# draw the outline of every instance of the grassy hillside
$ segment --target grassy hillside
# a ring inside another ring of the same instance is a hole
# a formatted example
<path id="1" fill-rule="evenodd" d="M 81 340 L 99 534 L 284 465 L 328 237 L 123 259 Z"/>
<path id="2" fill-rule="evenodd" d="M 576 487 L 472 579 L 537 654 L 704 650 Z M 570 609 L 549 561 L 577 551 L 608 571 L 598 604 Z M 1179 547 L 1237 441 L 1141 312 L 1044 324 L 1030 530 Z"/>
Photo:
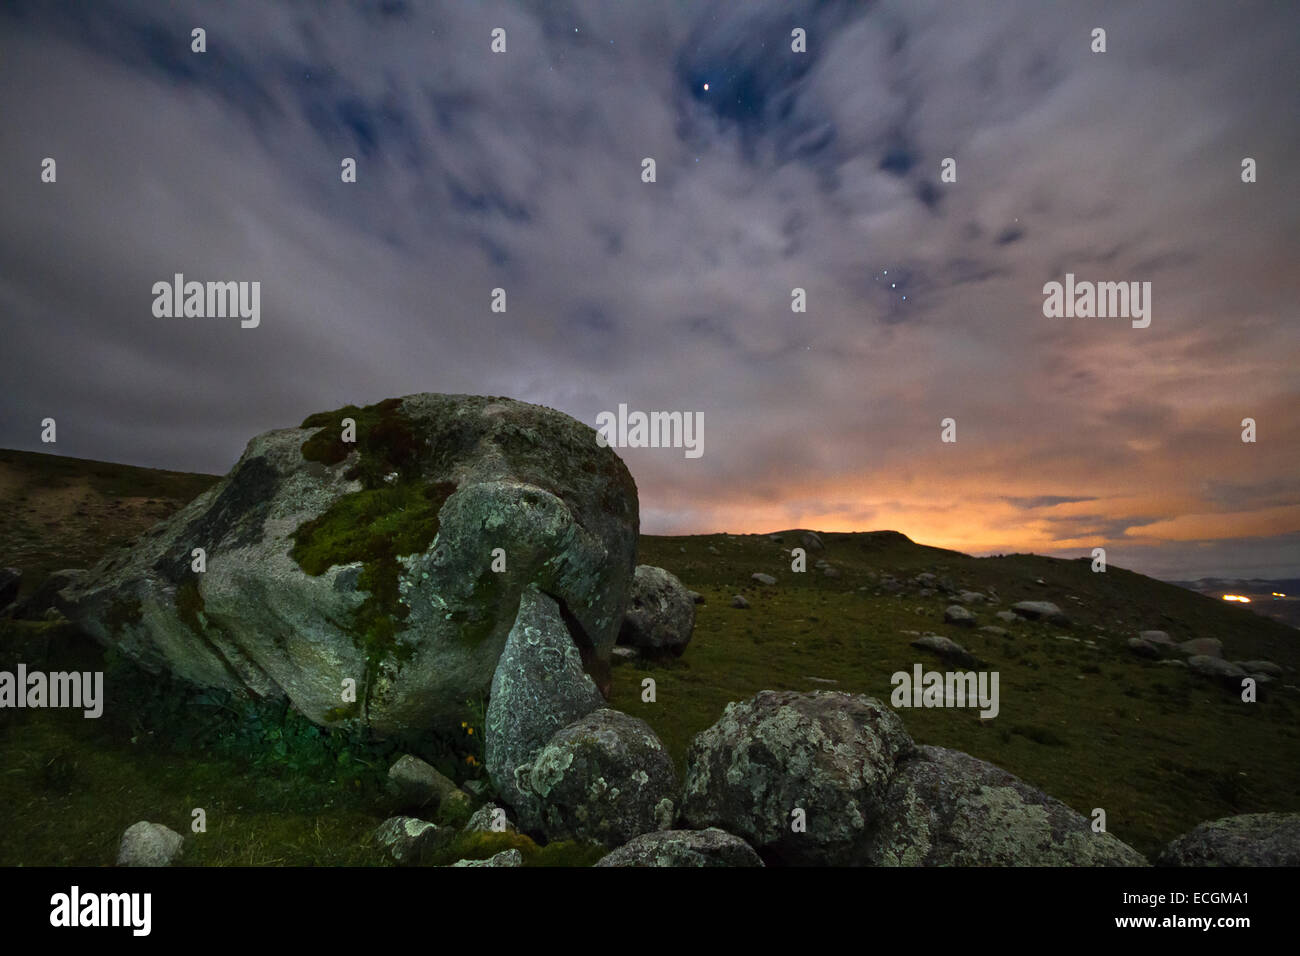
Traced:
<path id="1" fill-rule="evenodd" d="M 791 573 L 787 549 L 799 542 L 788 532 L 779 544 L 764 536 L 642 537 L 639 561 L 667 568 L 707 599 L 698 609 L 695 637 L 680 660 L 616 664 L 611 705 L 650 722 L 682 768 L 691 737 L 715 721 L 726 704 L 764 689 L 843 690 L 888 699 L 895 670 L 950 668 L 909 645 L 913 632 L 933 631 L 956 639 L 1000 673 L 1001 713 L 982 721 L 974 709 L 902 710 L 903 721 L 917 741 L 965 750 L 1008 769 L 1083 812 L 1105 808 L 1110 832 L 1147 853 L 1201 820 L 1237 813 L 1300 809 L 1300 696 L 1277 685 L 1254 705 L 1183 670 L 1138 660 L 1123 645 L 1138 629 L 1162 629 L 1176 638 L 1218 637 L 1229 659 L 1266 658 L 1293 669 L 1281 683 L 1295 684 L 1300 648 L 1296 631 L 1238 608 L 1116 568 L 1094 575 L 1088 563 L 1019 555 L 981 559 L 918 545 L 895 533 L 824 534 L 825 552 L 811 554 L 807 573 Z M 281 724 L 217 724 L 220 704 L 199 712 L 189 706 L 148 724 L 122 713 L 91 722 L 65 711 L 0 711 L 0 817 L 10 824 L 0 848 L 0 865 L 110 863 L 120 831 L 140 818 L 156 820 L 188 834 L 192 807 L 208 811 L 209 833 L 186 842 L 189 864 L 319 864 L 368 862 L 362 841 L 390 810 L 377 787 L 386 766 L 380 753 L 327 741 L 291 717 Z M 28 592 L 53 568 L 84 566 L 178 508 L 216 478 L 0 450 L 0 565 L 22 567 Z M 20 660 L 49 669 L 104 667 L 103 655 L 58 624 L 0 621 L 0 668 Z M 999 636 L 943 624 L 944 597 L 893 593 L 881 584 L 887 575 L 906 582 L 923 570 L 947 577 L 960 587 L 998 592 L 1000 605 L 971 607 L 983 624 L 1005 626 L 1011 634 Z M 1054 601 L 1074 619 L 1073 629 L 996 620 L 994 611 L 1026 598 Z M 220 727 L 220 739 L 252 740 L 256 753 L 216 745 L 202 727 Z M 155 706 L 168 704 L 166 683 L 149 683 Z M 832 579 L 810 565 L 821 556 L 841 572 Z M 642 680 L 656 681 L 656 702 L 642 702 Z M 779 579 L 771 588 L 750 584 L 756 570 Z M 728 606 L 738 592 L 752 603 L 747 611 Z"/>
<path id="2" fill-rule="evenodd" d="M 128 542 L 188 502 L 219 479 L 213 476 L 166 471 L 38 453 L 0 449 L 0 567 L 16 567 L 24 570 L 23 595 L 31 592 L 51 570 L 88 566 L 102 554 Z"/>

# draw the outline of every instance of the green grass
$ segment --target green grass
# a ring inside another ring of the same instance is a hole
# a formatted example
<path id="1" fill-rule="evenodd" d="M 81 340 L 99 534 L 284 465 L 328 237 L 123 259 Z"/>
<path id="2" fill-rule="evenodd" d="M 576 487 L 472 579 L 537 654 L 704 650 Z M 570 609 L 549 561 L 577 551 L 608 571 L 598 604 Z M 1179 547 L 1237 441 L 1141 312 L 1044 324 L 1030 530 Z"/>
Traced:
<path id="1" fill-rule="evenodd" d="M 725 705 L 765 689 L 840 690 L 889 699 L 891 674 L 920 662 L 928 669 L 950 669 L 914 647 L 903 631 L 932 631 L 954 638 L 1000 673 L 1001 713 L 982 721 L 974 709 L 904 709 L 900 716 L 916 741 L 956 748 L 998 764 L 1085 814 L 1104 807 L 1110 831 L 1148 855 L 1200 821 L 1238 813 L 1300 810 L 1300 697 L 1274 686 L 1253 706 L 1210 682 L 1130 655 L 1123 642 L 1140 629 L 1163 629 L 1176 639 L 1218 637 L 1229 659 L 1269 659 L 1293 669 L 1280 683 L 1294 683 L 1300 650 L 1297 631 L 1233 606 L 1117 568 L 1093 575 L 1089 563 L 1020 555 L 981 559 L 914 544 L 898 534 L 822 535 L 840 578 L 791 573 L 788 555 L 764 536 L 641 537 L 638 561 L 667 568 L 705 596 L 691 644 L 680 659 L 616 664 L 610 705 L 647 720 L 661 736 L 681 773 L 692 736 L 717 721 Z M 109 668 L 110 706 L 97 722 L 66 711 L 0 710 L 0 818 L 7 823 L 0 865 L 100 865 L 112 861 L 122 829 L 141 818 L 164 823 L 187 836 L 187 865 L 374 864 L 382 861 L 368 844 L 369 832 L 393 812 L 381 780 L 398 747 L 417 753 L 457 780 L 474 773 L 468 741 L 369 742 L 313 727 L 289 710 L 244 710 L 237 702 L 179 691 L 163 678 L 134 676 L 59 625 L 0 621 L 0 668 L 19 661 L 48 670 Z M 81 566 L 148 527 L 141 513 L 118 518 L 111 496 L 90 517 L 68 514 L 50 528 L 36 527 L 25 506 L 46 487 L 85 486 L 102 495 L 156 496 L 159 511 L 175 510 L 216 479 L 1 451 L 0 468 L 15 477 L 0 509 L 0 562 L 25 568 L 24 593 L 49 569 Z M 383 484 L 380 468 L 401 457 L 401 429 L 374 437 L 373 485 L 299 536 L 305 565 L 322 572 L 338 560 L 383 560 L 422 547 L 437 500 L 414 483 Z M 1026 621 L 1003 625 L 989 608 L 973 607 L 981 622 L 1007 627 L 1007 638 L 943 624 L 944 597 L 890 594 L 876 586 L 882 573 L 907 578 L 931 570 L 964 588 L 997 588 L 1003 609 L 1023 599 L 1052 600 L 1076 621 L 1071 631 Z M 592 862 L 592 849 L 565 845 L 525 852 L 530 865 Z M 178 589 L 178 612 L 197 623 L 202 597 Z M 190 834 L 190 811 L 207 810 L 208 833 Z M 755 570 L 774 574 L 779 585 L 765 589 L 748 583 Z M 641 681 L 655 679 L 657 702 L 641 703 Z M 125 599 L 115 613 L 126 624 L 140 612 Z M 491 855 L 490 839 L 456 850 Z M 736 592 L 749 598 L 750 611 L 728 607 Z M 336 425 L 342 410 L 320 418 L 320 425 Z M 321 461 L 338 453 L 321 440 Z"/>
<path id="2" fill-rule="evenodd" d="M 1149 855 L 1202 820 L 1240 813 L 1300 810 L 1300 697 L 1277 690 L 1255 705 L 1184 671 L 1139 660 L 1123 644 L 1139 629 L 1162 628 L 1179 640 L 1201 635 L 1222 639 L 1228 659 L 1269 659 L 1293 668 L 1300 664 L 1300 633 L 1254 614 L 1115 567 L 1094 575 L 1088 563 L 1024 555 L 979 559 L 911 543 L 900 536 L 825 534 L 825 558 L 843 573 L 833 580 L 812 569 L 796 575 L 779 549 L 798 544 L 788 533 L 780 546 L 761 536 L 642 537 L 638 562 L 666 567 L 708 599 L 698 610 L 694 638 L 680 660 L 616 664 L 610 705 L 647 720 L 663 740 L 682 773 L 690 739 L 717 720 L 727 702 L 746 699 L 760 690 L 838 690 L 890 700 L 890 675 L 920 662 L 928 669 L 953 669 L 910 645 L 905 631 L 931 631 L 948 636 L 991 664 L 1000 674 L 1001 713 L 992 720 L 979 719 L 976 709 L 900 709 L 905 725 L 917 742 L 959 749 L 1003 767 L 1087 815 L 1097 806 L 1106 809 L 1109 831 Z M 943 623 L 944 597 L 897 596 L 877 589 L 873 573 L 908 579 L 923 570 L 950 576 L 959 587 L 996 589 L 1003 601 L 995 608 L 973 608 L 981 623 L 1003 626 L 1013 633 L 1008 639 Z M 992 612 L 1027 599 L 1053 600 L 1075 621 L 1070 631 L 1032 622 L 1002 623 Z M 758 570 L 777 576 L 775 588 L 749 585 L 749 575 Z M 648 676 L 656 681 L 656 703 L 642 703 L 641 681 Z M 737 592 L 751 601 L 749 611 L 728 606 Z"/>

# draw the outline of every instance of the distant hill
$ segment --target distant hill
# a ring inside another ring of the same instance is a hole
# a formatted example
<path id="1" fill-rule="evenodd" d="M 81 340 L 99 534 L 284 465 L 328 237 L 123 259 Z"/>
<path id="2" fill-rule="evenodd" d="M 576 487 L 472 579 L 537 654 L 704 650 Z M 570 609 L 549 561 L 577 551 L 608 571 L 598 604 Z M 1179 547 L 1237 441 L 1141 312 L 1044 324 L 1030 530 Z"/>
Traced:
<path id="1" fill-rule="evenodd" d="M 22 594 L 28 594 L 53 570 L 70 567 L 86 567 L 108 551 L 131 540 L 184 505 L 220 479 L 215 476 L 169 471 L 23 451 L 0 450 L 0 567 L 16 567 L 24 571 Z"/>

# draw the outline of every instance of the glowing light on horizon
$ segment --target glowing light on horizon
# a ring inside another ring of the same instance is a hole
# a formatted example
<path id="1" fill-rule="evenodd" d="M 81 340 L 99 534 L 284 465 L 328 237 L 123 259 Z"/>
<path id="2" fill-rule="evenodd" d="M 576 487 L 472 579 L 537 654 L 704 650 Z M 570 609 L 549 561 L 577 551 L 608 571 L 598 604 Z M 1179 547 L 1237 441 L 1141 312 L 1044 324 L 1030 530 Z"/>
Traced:
<path id="1" fill-rule="evenodd" d="M 1222 596 L 1223 600 L 1227 601 L 1243 603 L 1251 603 L 1251 599 L 1247 597 L 1239 595 L 1226 594 Z"/>

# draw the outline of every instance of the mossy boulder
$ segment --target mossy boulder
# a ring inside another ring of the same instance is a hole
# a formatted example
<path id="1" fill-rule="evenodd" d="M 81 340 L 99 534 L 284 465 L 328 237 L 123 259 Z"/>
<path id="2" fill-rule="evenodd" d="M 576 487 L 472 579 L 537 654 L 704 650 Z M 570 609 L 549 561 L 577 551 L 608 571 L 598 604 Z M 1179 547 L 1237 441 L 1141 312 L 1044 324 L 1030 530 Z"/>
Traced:
<path id="1" fill-rule="evenodd" d="M 111 554 L 63 592 L 65 612 L 79 627 L 153 671 L 167 670 L 193 683 L 269 699 L 286 698 L 316 724 L 356 722 L 380 734 L 434 731 L 455 735 L 468 700 L 485 697 L 526 586 L 553 598 L 587 668 L 606 666 L 625 610 L 639 527 L 636 485 L 614 450 L 598 446 L 595 430 L 553 410 L 503 398 L 421 394 L 311 416 L 300 426 L 257 435 L 227 477 L 126 549 Z M 204 549 L 205 571 L 194 570 L 196 548 Z"/>
<path id="2" fill-rule="evenodd" d="M 1273 866 L 1300 867 L 1300 813 L 1255 813 L 1204 822 L 1171 842 L 1156 861 L 1160 866 L 1229 866 Z"/>
<path id="3" fill-rule="evenodd" d="M 866 864 L 881 866 L 1146 866 L 1144 856 L 1107 832 L 1093 832 L 1089 819 L 1002 769 L 962 752 L 924 745 L 899 761 L 885 800 L 885 811 L 872 838 Z"/>
<path id="4" fill-rule="evenodd" d="M 766 861 L 788 865 L 854 865 L 862 863 L 867 839 L 884 809 L 884 799 L 896 760 L 914 747 L 900 719 L 890 708 L 873 698 L 836 692 L 807 693 L 762 691 L 747 701 L 729 704 L 718 722 L 695 737 L 689 752 L 682 817 L 694 828 L 718 827 L 746 840 Z"/>
<path id="5" fill-rule="evenodd" d="M 641 835 L 599 860 L 595 865 L 601 867 L 764 867 L 763 861 L 743 840 L 715 827 L 702 830 L 670 830 Z"/>
<path id="6" fill-rule="evenodd" d="M 533 800 L 524 804 L 529 816 L 521 815 L 521 826 L 543 833 L 548 840 L 576 840 L 616 847 L 641 834 L 669 828 L 676 817 L 677 777 L 671 758 L 646 721 L 603 707 L 561 729 L 546 743 L 530 766 L 517 771 L 516 780 Z"/>

